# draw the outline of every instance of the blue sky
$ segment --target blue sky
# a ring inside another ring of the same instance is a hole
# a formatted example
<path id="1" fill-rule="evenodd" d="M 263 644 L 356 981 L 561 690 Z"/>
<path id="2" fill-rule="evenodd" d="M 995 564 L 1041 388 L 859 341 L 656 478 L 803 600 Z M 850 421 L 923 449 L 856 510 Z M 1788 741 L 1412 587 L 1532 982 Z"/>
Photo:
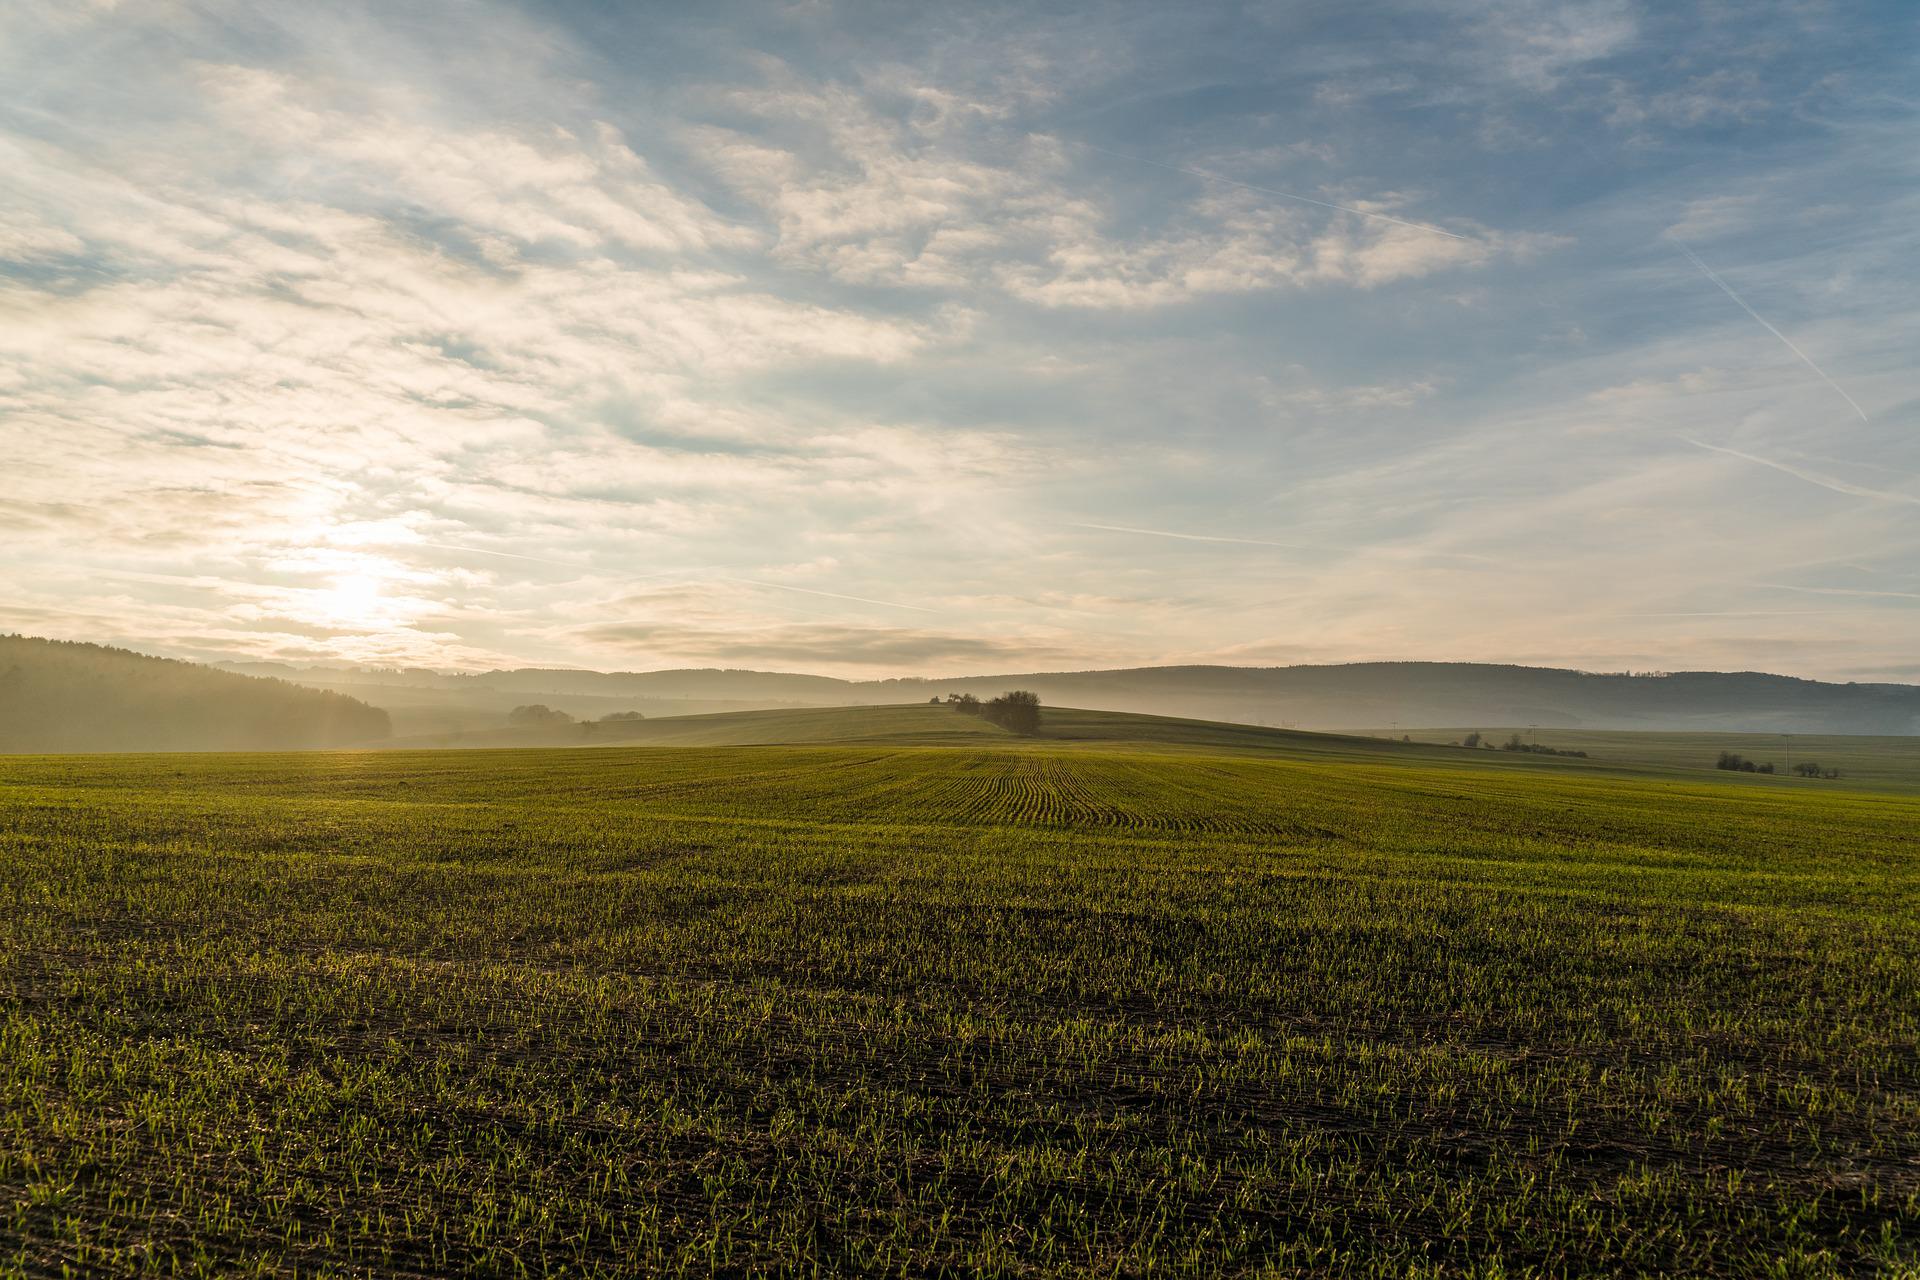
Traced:
<path id="1" fill-rule="evenodd" d="M 1604 669 L 1756 668 L 1837 679 L 1920 678 L 1920 39 L 1910 5 L 1539 3 L 1032 6 L 489 4 L 24 3 L 0 13 L 0 539 L 0 627 L 198 657 L 421 665 L 750 666 L 855 675 L 1396 658 L 1516 661 Z"/>

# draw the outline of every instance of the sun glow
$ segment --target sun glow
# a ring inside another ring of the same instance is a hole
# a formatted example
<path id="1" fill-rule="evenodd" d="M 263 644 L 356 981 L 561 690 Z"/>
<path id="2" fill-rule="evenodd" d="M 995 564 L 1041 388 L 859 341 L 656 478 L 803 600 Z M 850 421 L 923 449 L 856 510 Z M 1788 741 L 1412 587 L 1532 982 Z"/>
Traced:
<path id="1" fill-rule="evenodd" d="M 291 589 L 288 594 L 289 611 L 307 624 L 345 633 L 387 632 L 403 627 L 430 605 L 416 593 L 426 580 L 423 574 L 389 558 L 360 551 L 321 546 L 304 548 L 281 557 L 274 565 L 279 570 L 312 576 L 312 585 Z"/>
<path id="2" fill-rule="evenodd" d="M 315 604 L 318 616 L 330 625 L 361 629 L 375 629 L 385 624 L 388 603 L 383 594 L 383 582 L 378 576 L 367 573 L 348 573 L 334 578 L 329 588 L 316 593 Z"/>

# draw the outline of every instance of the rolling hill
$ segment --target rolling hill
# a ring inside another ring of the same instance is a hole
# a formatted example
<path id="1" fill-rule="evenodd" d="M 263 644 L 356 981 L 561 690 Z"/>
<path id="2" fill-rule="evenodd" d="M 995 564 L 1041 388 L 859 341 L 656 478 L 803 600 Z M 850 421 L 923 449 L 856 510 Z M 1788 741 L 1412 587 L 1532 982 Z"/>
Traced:
<path id="1" fill-rule="evenodd" d="M 1394 662 L 1262 668 L 1195 666 L 868 681 L 753 671 L 685 670 L 621 673 L 531 668 L 466 674 L 250 664 L 230 668 L 348 694 L 390 709 L 402 735 L 496 728 L 515 704 L 540 702 L 585 719 L 628 709 L 656 717 L 742 710 L 919 702 L 954 691 L 989 696 L 1013 688 L 1031 689 L 1050 705 L 1319 730 L 1435 725 L 1532 725 L 1599 730 L 1906 735 L 1920 733 L 1920 686 L 1881 683 L 1833 683 L 1760 673 L 1603 674 L 1564 669 L 1469 663 Z"/>
<path id="2" fill-rule="evenodd" d="M 359 746 L 385 739 L 392 730 L 387 712 L 339 694 L 96 645 L 0 635 L 0 752 L 66 753 L 146 751 L 281 750 Z"/>
<path id="3" fill-rule="evenodd" d="M 979 746 L 1098 746 L 1188 748 L 1220 752 L 1414 754 L 1446 748 L 1341 735 L 1063 707 L 1044 708 L 1041 732 L 1035 737 L 1016 736 L 978 716 L 966 715 L 947 705 L 912 704 L 781 709 L 528 728 L 508 728 L 397 738 L 386 744 L 394 748 L 657 745 L 661 746 L 716 747 L 772 745 Z"/>
<path id="4" fill-rule="evenodd" d="M 1411 734 L 1340 734 L 1066 707 L 1046 707 L 1039 735 L 1025 738 L 947 706 L 919 703 L 738 712 L 599 723 L 593 722 L 396 737 L 383 746 L 398 750 L 650 747 L 695 748 L 814 746 L 897 748 L 999 748 L 1248 757 L 1326 764 L 1402 764 L 1560 773 L 1679 777 L 1737 784 L 1799 786 L 1785 775 L 1793 763 L 1808 758 L 1840 771 L 1848 788 L 1920 790 L 1920 738 L 1910 736 L 1713 734 L 1647 731 L 1502 728 L 1484 733 L 1479 749 L 1460 746 L 1468 730 L 1413 730 Z M 1721 751 L 1732 751 L 1779 766 L 1771 779 L 1717 771 L 1713 764 Z M 1551 752 L 1496 750 L 1514 731 Z"/>

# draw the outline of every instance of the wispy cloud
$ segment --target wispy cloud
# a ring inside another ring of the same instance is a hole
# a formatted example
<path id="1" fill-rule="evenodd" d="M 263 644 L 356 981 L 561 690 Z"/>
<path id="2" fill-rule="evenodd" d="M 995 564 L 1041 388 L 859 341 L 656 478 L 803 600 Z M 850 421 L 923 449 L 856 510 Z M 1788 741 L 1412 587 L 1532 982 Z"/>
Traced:
<path id="1" fill-rule="evenodd" d="M 897 609 L 931 613 L 939 611 L 927 607 L 895 601 L 881 600 L 868 597 L 750 579 L 728 577 L 719 580 L 740 583 L 751 586 Z"/>
<path id="2" fill-rule="evenodd" d="M 1299 551 L 1315 551 L 1320 549 L 1297 544 L 1230 536 L 1201 534 L 1127 526 L 1080 522 L 1065 522 L 1067 527 L 1107 532 L 1149 536 L 1191 542 L 1244 545 Z"/>
<path id="3" fill-rule="evenodd" d="M 1191 176 L 1205 181 L 1388 223 L 1462 241 L 1472 241 L 1473 237 L 1446 230 L 1432 224 L 1403 218 L 1381 211 L 1340 204 L 1264 186 L 1244 182 L 1206 171 L 1129 154 L 1083 142 L 1082 146 L 1098 153 Z"/>

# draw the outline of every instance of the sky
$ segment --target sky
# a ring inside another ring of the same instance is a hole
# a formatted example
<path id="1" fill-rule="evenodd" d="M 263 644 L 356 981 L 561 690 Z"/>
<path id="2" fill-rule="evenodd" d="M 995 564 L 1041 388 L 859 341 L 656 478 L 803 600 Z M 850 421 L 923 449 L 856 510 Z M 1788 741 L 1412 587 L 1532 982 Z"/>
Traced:
<path id="1" fill-rule="evenodd" d="M 9 0 L 0 25 L 0 630 L 113 643 L 180 657 L 408 666 L 749 667 L 860 676 L 1395 659 L 1501 661 L 1607 670 L 1755 669 L 1837 680 L 1920 680 L 1920 25 L 1911 3 L 1474 0 L 1252 4 L 742 4 Z"/>

